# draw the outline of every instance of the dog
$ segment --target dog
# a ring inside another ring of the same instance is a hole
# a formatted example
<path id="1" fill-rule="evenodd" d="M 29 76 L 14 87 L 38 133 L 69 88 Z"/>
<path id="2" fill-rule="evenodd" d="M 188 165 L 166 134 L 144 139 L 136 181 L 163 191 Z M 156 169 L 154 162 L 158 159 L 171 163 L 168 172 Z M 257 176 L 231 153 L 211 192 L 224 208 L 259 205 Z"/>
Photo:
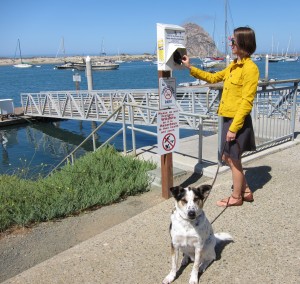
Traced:
<path id="1" fill-rule="evenodd" d="M 189 282 L 189 284 L 194 284 L 198 283 L 198 272 L 203 273 L 208 266 L 216 259 L 215 247 L 218 242 L 224 241 L 229 242 L 234 240 L 228 233 L 222 233 L 214 234 L 211 224 L 206 217 L 203 208 L 204 202 L 208 195 L 211 189 L 211 185 L 202 185 L 198 187 L 190 187 L 184 188 L 180 186 L 172 187 L 170 190 L 175 200 L 175 208 L 171 216 L 170 230 L 171 242 L 172 267 L 170 272 L 161 283 L 166 284 L 173 282 L 175 280 L 177 272 L 177 262 L 180 249 L 183 253 L 183 258 L 180 266 L 185 266 L 191 261 L 195 261 L 194 262 Z"/>

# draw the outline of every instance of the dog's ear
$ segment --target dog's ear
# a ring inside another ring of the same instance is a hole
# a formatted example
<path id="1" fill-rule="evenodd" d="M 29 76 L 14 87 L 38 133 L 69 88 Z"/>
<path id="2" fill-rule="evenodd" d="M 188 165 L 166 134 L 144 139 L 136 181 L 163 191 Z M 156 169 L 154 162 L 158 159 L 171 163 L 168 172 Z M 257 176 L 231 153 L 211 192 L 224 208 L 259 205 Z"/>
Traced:
<path id="1" fill-rule="evenodd" d="M 205 184 L 200 186 L 197 189 L 198 193 L 199 191 L 200 197 L 203 200 L 208 196 L 210 191 L 212 187 L 213 186 Z"/>
<path id="2" fill-rule="evenodd" d="M 176 187 L 171 187 L 170 190 L 174 198 L 179 201 L 183 196 L 185 191 L 183 187 L 181 186 L 174 186 Z"/>

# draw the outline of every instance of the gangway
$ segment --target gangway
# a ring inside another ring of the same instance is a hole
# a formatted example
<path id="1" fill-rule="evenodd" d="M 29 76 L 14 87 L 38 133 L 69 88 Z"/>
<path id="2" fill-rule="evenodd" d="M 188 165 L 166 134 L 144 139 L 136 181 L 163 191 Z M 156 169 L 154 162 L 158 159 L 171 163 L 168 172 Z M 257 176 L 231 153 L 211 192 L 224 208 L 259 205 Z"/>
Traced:
<path id="1" fill-rule="evenodd" d="M 83 91 L 61 91 L 55 92 L 21 93 L 21 100 L 25 116 L 46 117 L 62 119 L 71 119 L 95 121 L 103 121 L 124 103 L 129 103 L 148 107 L 148 109 L 138 108 L 134 111 L 134 120 L 138 123 L 149 125 L 156 124 L 156 118 L 157 112 L 150 109 L 159 107 L 159 100 L 157 89 L 139 90 L 105 90 Z M 190 113 L 206 115 L 210 115 L 212 120 L 209 122 L 217 122 L 216 109 L 219 97 L 219 90 L 211 89 L 207 87 L 201 88 L 183 88 L 177 90 L 177 108 L 183 113 Z M 183 114 L 180 117 L 180 123 L 182 127 L 186 126 L 194 129 L 198 129 L 198 123 L 193 117 L 193 119 Z M 114 116 L 112 121 L 121 123 L 123 119 L 119 111 Z M 129 121 L 129 112 L 125 112 L 125 118 Z"/>

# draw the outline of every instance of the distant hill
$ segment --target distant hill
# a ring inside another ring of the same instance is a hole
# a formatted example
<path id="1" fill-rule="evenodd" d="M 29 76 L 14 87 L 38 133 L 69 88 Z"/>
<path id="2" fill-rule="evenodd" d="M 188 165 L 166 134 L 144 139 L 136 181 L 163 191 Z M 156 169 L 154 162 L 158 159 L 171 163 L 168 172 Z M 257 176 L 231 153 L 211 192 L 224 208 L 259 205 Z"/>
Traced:
<path id="1" fill-rule="evenodd" d="M 185 29 L 186 33 L 186 41 L 187 39 L 186 45 L 187 51 L 189 56 L 194 57 L 218 56 L 223 55 L 217 49 L 215 44 L 213 40 L 207 32 L 201 27 L 196 24 L 192 23 L 188 23 L 183 25 Z"/>

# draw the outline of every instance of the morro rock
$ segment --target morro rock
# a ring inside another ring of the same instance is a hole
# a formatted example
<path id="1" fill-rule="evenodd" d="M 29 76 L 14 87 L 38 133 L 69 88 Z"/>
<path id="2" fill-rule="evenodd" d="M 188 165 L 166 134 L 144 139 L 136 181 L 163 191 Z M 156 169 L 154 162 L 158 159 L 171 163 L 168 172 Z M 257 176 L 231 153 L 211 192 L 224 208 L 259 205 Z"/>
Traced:
<path id="1" fill-rule="evenodd" d="M 204 29 L 196 24 L 192 23 L 188 23 L 183 25 L 186 31 L 186 46 L 188 55 L 192 57 L 197 57 L 216 56 L 220 56 L 221 54 L 217 49 L 213 39 L 210 36 Z"/>

